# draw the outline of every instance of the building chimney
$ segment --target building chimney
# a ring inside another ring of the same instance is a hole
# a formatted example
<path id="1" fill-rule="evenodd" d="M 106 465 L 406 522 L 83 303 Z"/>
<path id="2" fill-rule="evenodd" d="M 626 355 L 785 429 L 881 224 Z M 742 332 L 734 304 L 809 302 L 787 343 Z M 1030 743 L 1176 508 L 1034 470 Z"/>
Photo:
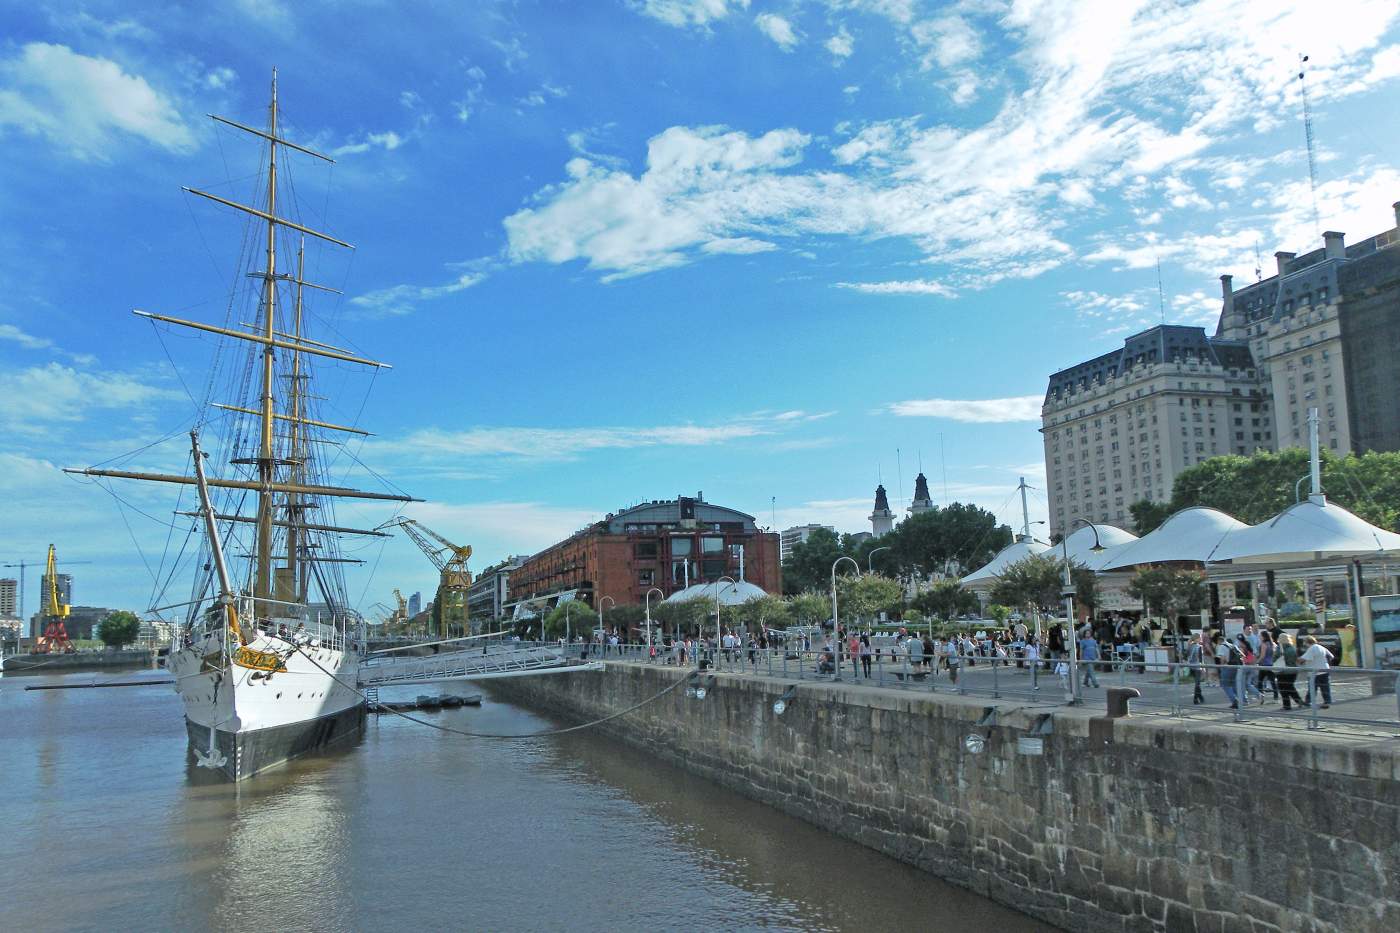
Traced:
<path id="1" fill-rule="evenodd" d="M 1396 224 L 1397 228 L 1400 228 L 1400 201 L 1396 201 L 1392 206 L 1395 216 Z"/>
<path id="2" fill-rule="evenodd" d="M 1233 298 L 1232 275 L 1225 274 L 1220 276 L 1222 295 L 1225 311 L 1228 313 L 1233 307 Z"/>
<path id="3" fill-rule="evenodd" d="M 1280 278 L 1286 274 L 1286 268 L 1288 261 L 1294 259 L 1296 254 L 1291 252 L 1279 251 L 1274 254 L 1277 262 L 1277 273 Z"/>
<path id="4" fill-rule="evenodd" d="M 1328 231 L 1323 233 L 1326 259 L 1345 259 L 1345 253 L 1344 234 L 1336 231 Z"/>

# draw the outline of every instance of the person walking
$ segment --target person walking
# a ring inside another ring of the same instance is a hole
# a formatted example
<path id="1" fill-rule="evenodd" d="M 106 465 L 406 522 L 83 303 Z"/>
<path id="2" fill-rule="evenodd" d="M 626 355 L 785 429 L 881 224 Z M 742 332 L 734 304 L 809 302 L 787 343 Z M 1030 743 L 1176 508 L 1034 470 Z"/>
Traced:
<path id="1" fill-rule="evenodd" d="M 1259 636 L 1259 648 L 1257 662 L 1261 669 L 1258 674 L 1258 684 L 1261 691 L 1267 686 L 1271 687 L 1273 701 L 1277 702 L 1279 698 L 1279 690 L 1277 676 L 1273 668 L 1275 659 L 1278 655 L 1278 647 L 1275 643 L 1272 635 L 1267 631 L 1260 631 Z"/>
<path id="2" fill-rule="evenodd" d="M 1313 685 L 1323 701 L 1320 708 L 1325 709 L 1330 708 L 1332 700 L 1330 685 L 1330 674 L 1332 655 L 1326 647 L 1320 644 L 1314 636 L 1304 636 L 1303 642 L 1305 649 L 1301 658 L 1302 663 L 1312 676 L 1305 705 L 1311 706 L 1314 702 Z"/>
<path id="3" fill-rule="evenodd" d="M 1295 703 L 1300 708 L 1305 705 L 1296 688 L 1296 682 L 1298 675 L 1299 659 L 1293 635 L 1281 631 L 1277 636 L 1279 655 L 1274 664 L 1275 678 L 1285 711 L 1289 711 Z"/>
<path id="4" fill-rule="evenodd" d="M 1084 666 L 1083 685 L 1098 688 L 1100 685 L 1095 672 L 1095 664 L 1100 659 L 1099 647 L 1090 630 L 1086 627 L 1079 640 L 1078 645 L 1081 662 Z"/>
<path id="5" fill-rule="evenodd" d="M 1252 669 L 1244 671 L 1244 696 L 1240 698 L 1247 706 L 1251 692 L 1258 697 L 1261 706 L 1263 703 L 1263 696 L 1258 685 L 1257 657 L 1251 643 L 1246 635 L 1242 634 L 1236 637 L 1236 645 L 1241 657 L 1241 664 Z"/>
<path id="6" fill-rule="evenodd" d="M 1204 699 L 1201 687 L 1203 675 L 1204 652 L 1201 635 L 1197 633 L 1192 635 L 1188 644 L 1186 654 L 1186 662 L 1194 683 L 1193 705 L 1200 705 L 1204 703 Z"/>
<path id="7" fill-rule="evenodd" d="M 1217 632 L 1211 637 L 1214 648 L 1214 659 L 1221 688 L 1229 701 L 1231 709 L 1239 709 L 1239 699 L 1236 688 L 1239 667 L 1242 663 L 1242 658 L 1237 647 L 1221 633 Z"/>
<path id="8" fill-rule="evenodd" d="M 872 654 L 872 648 L 869 633 L 867 632 L 860 635 L 859 648 L 859 655 L 864 677 L 868 680 L 871 676 Z"/>

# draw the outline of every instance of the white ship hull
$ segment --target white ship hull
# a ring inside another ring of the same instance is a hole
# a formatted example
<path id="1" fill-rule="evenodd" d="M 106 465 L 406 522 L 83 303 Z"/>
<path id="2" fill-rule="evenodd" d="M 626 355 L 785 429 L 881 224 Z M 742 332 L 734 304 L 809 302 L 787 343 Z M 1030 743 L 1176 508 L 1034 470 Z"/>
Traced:
<path id="1" fill-rule="evenodd" d="M 358 737 L 363 729 L 366 713 L 364 701 L 353 687 L 357 680 L 359 652 L 324 647 L 315 642 L 298 647 L 284 639 L 259 632 L 247 648 L 281 658 L 282 669 L 269 672 L 231 663 L 222 670 L 222 633 L 217 631 L 171 654 L 167 666 L 176 679 L 175 688 L 183 703 L 191 752 L 200 765 L 220 771 L 233 781 L 241 780 L 285 762 Z"/>

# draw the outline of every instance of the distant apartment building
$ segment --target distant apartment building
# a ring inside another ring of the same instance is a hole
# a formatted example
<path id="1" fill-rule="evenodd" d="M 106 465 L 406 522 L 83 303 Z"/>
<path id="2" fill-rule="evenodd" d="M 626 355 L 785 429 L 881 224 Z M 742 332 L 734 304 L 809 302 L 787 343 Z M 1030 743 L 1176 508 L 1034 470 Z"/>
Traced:
<path id="1" fill-rule="evenodd" d="M 814 531 L 825 530 L 836 533 L 834 526 L 817 524 L 808 524 L 787 528 L 780 533 L 780 560 L 784 562 L 788 561 L 797 543 L 805 543 Z"/>
<path id="2" fill-rule="evenodd" d="M 760 531 L 752 515 L 704 501 L 702 493 L 692 497 L 649 501 L 608 516 L 568 538 L 525 559 L 510 575 L 508 584 L 511 613 L 538 613 L 570 599 L 584 600 L 596 609 L 606 596 L 614 600 L 607 607 L 642 603 L 652 588 L 652 604 L 690 585 L 728 577 L 749 582 L 770 593 L 780 593 L 779 534 Z"/>
<path id="3" fill-rule="evenodd" d="M 1214 337 L 1199 328 L 1164 324 L 1128 338 L 1122 348 L 1051 375 L 1042 412 L 1042 426 L 1052 533 L 1065 533 L 1076 518 L 1130 525 L 1129 505 L 1138 500 L 1167 501 L 1177 474 L 1209 457 L 1307 445 L 1307 409 L 1318 408 L 1321 445 L 1336 452 L 1400 449 L 1400 294 L 1400 205 L 1395 205 L 1397 227 L 1347 247 L 1343 233 L 1327 231 L 1321 248 L 1302 255 L 1276 253 L 1277 274 L 1235 291 L 1231 275 L 1221 276 L 1222 311 Z"/>
<path id="4" fill-rule="evenodd" d="M 0 579 L 0 619 L 11 620 L 19 618 L 18 601 L 18 582 L 13 578 Z"/>
<path id="5" fill-rule="evenodd" d="M 72 575 L 65 573 L 59 573 L 55 576 L 60 604 L 72 605 Z M 47 574 L 41 574 L 40 591 L 42 608 L 47 608 L 47 602 L 49 590 L 49 583 Z"/>
<path id="6" fill-rule="evenodd" d="M 509 576 L 525 561 L 525 557 L 510 557 L 477 573 L 468 594 L 468 611 L 474 627 L 484 622 L 493 622 L 501 620 L 508 614 L 505 607 L 509 600 Z"/>
<path id="7" fill-rule="evenodd" d="M 414 592 L 407 598 L 407 609 L 408 617 L 412 618 L 418 615 L 422 610 L 422 597 L 421 592 Z"/>

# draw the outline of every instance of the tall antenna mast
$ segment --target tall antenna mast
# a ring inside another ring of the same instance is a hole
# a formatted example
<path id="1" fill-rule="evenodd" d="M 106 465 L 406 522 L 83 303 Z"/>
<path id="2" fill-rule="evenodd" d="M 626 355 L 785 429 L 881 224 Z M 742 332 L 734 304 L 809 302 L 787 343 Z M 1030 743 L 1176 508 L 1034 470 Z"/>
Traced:
<path id="1" fill-rule="evenodd" d="M 940 454 L 942 470 L 942 475 L 944 498 L 944 506 L 946 509 L 949 504 L 946 464 L 946 449 L 944 445 L 944 436 L 941 431 L 939 434 L 940 446 Z"/>
<path id="2" fill-rule="evenodd" d="M 1309 55 L 1300 55 L 1298 77 L 1304 122 L 1312 210 L 1316 234 L 1320 235 L 1321 230 L 1320 217 L 1317 201 L 1317 184 L 1314 134 L 1308 98 L 1306 90 L 1305 67 L 1309 59 Z"/>
<path id="3" fill-rule="evenodd" d="M 1256 236 L 1254 248 L 1256 263 L 1255 268 L 1256 278 L 1256 282 L 1262 282 L 1262 261 L 1259 241 Z"/>
<path id="4" fill-rule="evenodd" d="M 1165 301 L 1161 267 L 1160 258 L 1156 258 L 1157 281 L 1159 294 L 1159 306 L 1160 322 L 1165 324 Z"/>
<path id="5" fill-rule="evenodd" d="M 901 453 L 898 447 L 896 451 L 897 457 L 897 471 L 898 493 L 898 500 L 902 509 L 905 501 L 902 488 L 902 468 Z"/>

